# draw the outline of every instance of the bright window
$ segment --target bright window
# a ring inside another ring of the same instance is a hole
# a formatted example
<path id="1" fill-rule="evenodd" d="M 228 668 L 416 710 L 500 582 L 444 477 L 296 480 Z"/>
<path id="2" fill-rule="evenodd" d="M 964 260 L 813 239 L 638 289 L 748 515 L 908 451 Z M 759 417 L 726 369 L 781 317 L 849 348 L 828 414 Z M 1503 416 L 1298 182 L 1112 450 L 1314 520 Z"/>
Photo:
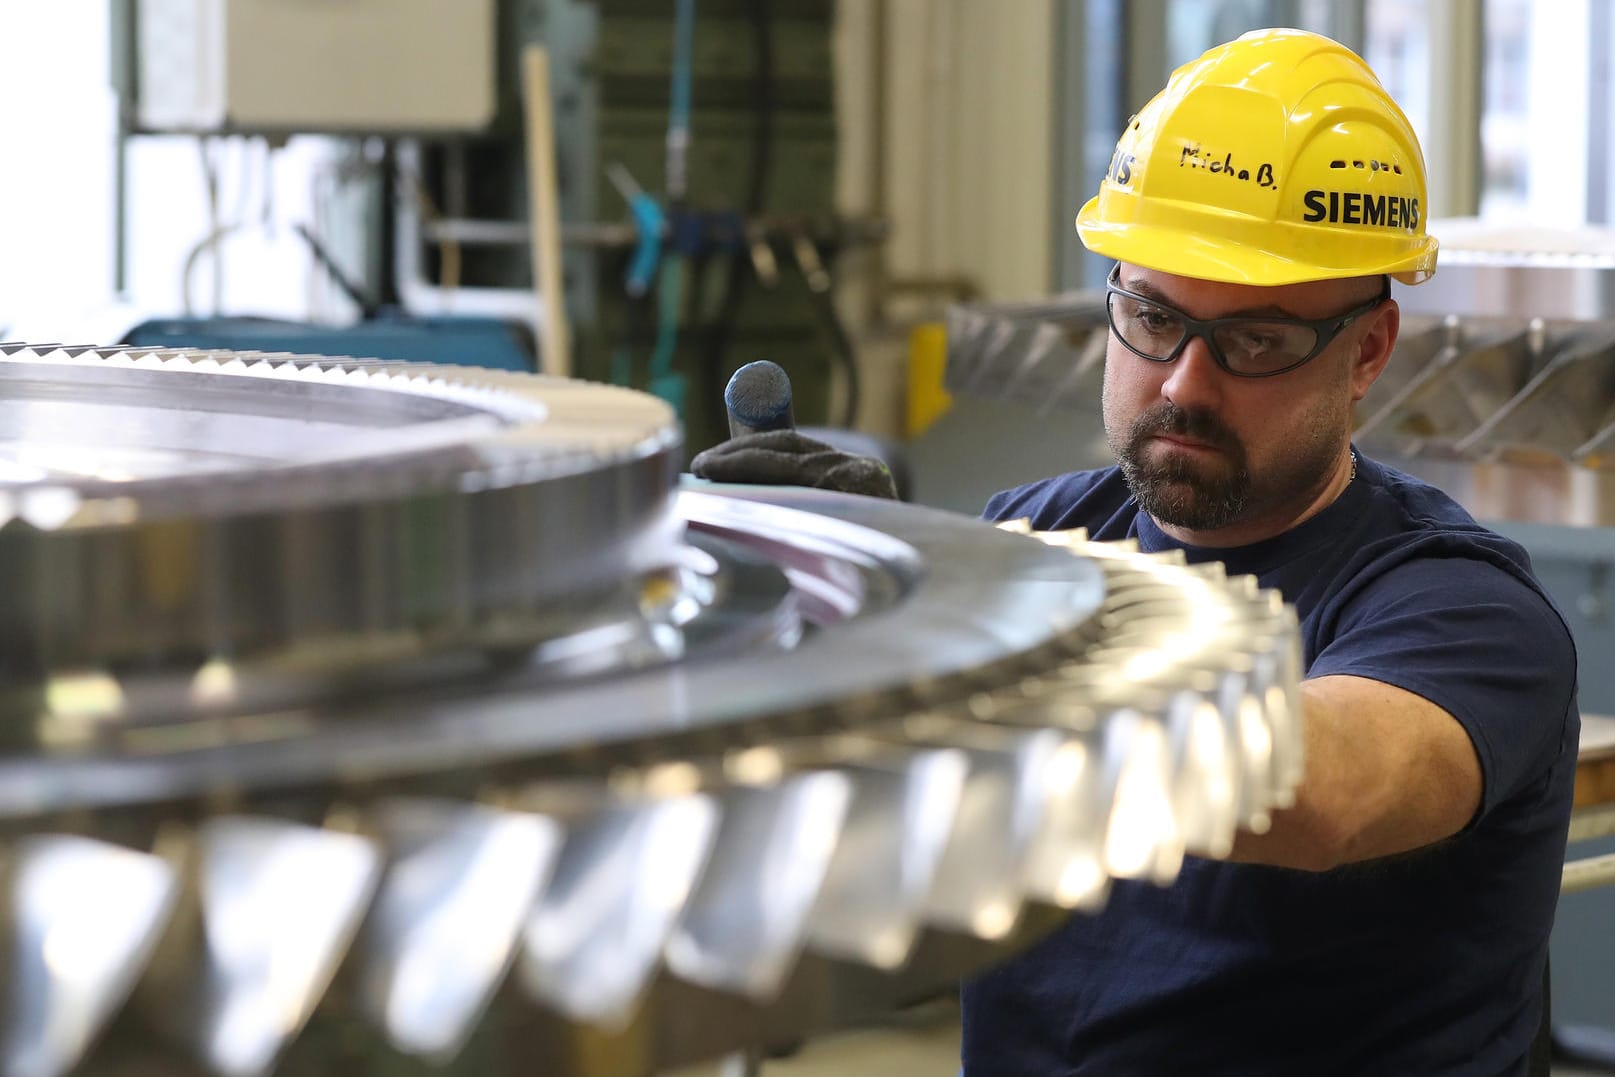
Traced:
<path id="1" fill-rule="evenodd" d="M 1587 222 L 1590 43 L 1590 0 L 1555 0 L 1550 4 L 1523 0 L 1486 0 L 1484 29 L 1481 188 L 1480 216 L 1502 222 L 1517 222 L 1543 226 L 1573 226 Z"/>
<path id="2" fill-rule="evenodd" d="M 218 224 L 229 229 L 217 246 L 223 262 L 216 276 L 210 247 L 191 257 L 211 230 L 200 142 L 188 136 L 141 137 L 130 140 L 128 153 L 126 290 L 115 295 L 117 99 L 110 82 L 109 5 L 103 0 L 0 0 L 0 39 L 8 44 L 0 75 L 0 146 L 5 151 L 0 180 L 0 338 L 104 343 L 116 340 L 139 320 L 185 312 L 187 262 L 192 311 L 325 319 L 350 317 L 351 307 L 314 268 L 304 243 L 290 227 L 363 220 L 349 184 L 345 187 L 332 140 L 295 139 L 269 156 L 260 141 L 216 140 L 208 151 L 217 174 Z M 352 223 L 330 243 L 340 256 L 358 249 Z"/>

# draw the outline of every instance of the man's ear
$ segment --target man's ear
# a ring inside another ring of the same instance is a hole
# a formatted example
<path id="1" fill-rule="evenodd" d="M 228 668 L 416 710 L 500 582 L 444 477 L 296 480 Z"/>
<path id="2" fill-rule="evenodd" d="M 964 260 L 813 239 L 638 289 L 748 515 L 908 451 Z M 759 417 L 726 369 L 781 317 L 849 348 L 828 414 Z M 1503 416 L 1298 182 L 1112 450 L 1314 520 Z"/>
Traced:
<path id="1" fill-rule="evenodd" d="M 1399 333 L 1400 317 L 1398 303 L 1389 299 L 1364 318 L 1366 328 L 1359 339 L 1358 352 L 1351 371 L 1353 401 L 1361 401 L 1383 371 L 1392 354 Z"/>

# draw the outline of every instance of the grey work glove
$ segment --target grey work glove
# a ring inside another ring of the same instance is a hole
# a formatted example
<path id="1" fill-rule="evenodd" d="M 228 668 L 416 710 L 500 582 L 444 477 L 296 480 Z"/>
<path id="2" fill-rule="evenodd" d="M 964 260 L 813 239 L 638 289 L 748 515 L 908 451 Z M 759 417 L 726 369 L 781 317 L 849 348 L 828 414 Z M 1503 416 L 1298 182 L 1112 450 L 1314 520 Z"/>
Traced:
<path id="1" fill-rule="evenodd" d="M 874 458 L 845 453 L 787 428 L 736 437 L 699 454 L 691 461 L 691 472 L 698 477 L 715 482 L 766 485 L 794 485 L 896 500 L 897 494 L 892 474 L 884 463 Z"/>

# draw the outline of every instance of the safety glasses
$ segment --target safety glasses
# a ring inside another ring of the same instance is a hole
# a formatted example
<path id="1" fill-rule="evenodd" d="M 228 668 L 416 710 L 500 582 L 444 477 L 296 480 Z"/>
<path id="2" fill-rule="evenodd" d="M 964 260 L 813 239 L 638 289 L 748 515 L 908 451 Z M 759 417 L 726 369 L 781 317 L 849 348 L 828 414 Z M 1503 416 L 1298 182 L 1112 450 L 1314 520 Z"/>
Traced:
<path id="1" fill-rule="evenodd" d="M 1200 320 L 1160 301 L 1133 293 L 1119 287 L 1119 264 L 1107 279 L 1107 315 L 1111 329 L 1121 343 L 1137 356 L 1155 362 L 1169 363 L 1175 360 L 1194 336 L 1205 340 L 1215 361 L 1225 371 L 1239 377 L 1269 377 L 1293 370 L 1320 354 L 1346 327 L 1390 298 L 1388 276 L 1378 297 L 1337 317 L 1316 320 L 1279 317 L 1235 317 Z"/>

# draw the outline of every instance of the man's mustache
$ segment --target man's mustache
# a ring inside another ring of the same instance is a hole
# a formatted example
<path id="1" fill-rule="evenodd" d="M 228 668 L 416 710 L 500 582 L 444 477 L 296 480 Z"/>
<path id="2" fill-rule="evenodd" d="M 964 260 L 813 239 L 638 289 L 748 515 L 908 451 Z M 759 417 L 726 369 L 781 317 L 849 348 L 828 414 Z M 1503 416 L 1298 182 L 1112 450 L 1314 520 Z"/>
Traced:
<path id="1" fill-rule="evenodd" d="M 1238 452 L 1241 448 L 1237 436 L 1213 413 L 1204 409 L 1184 409 L 1170 403 L 1164 403 L 1139 415 L 1132 425 L 1132 443 L 1137 445 L 1147 438 L 1164 435 L 1186 437 L 1232 452 Z"/>

